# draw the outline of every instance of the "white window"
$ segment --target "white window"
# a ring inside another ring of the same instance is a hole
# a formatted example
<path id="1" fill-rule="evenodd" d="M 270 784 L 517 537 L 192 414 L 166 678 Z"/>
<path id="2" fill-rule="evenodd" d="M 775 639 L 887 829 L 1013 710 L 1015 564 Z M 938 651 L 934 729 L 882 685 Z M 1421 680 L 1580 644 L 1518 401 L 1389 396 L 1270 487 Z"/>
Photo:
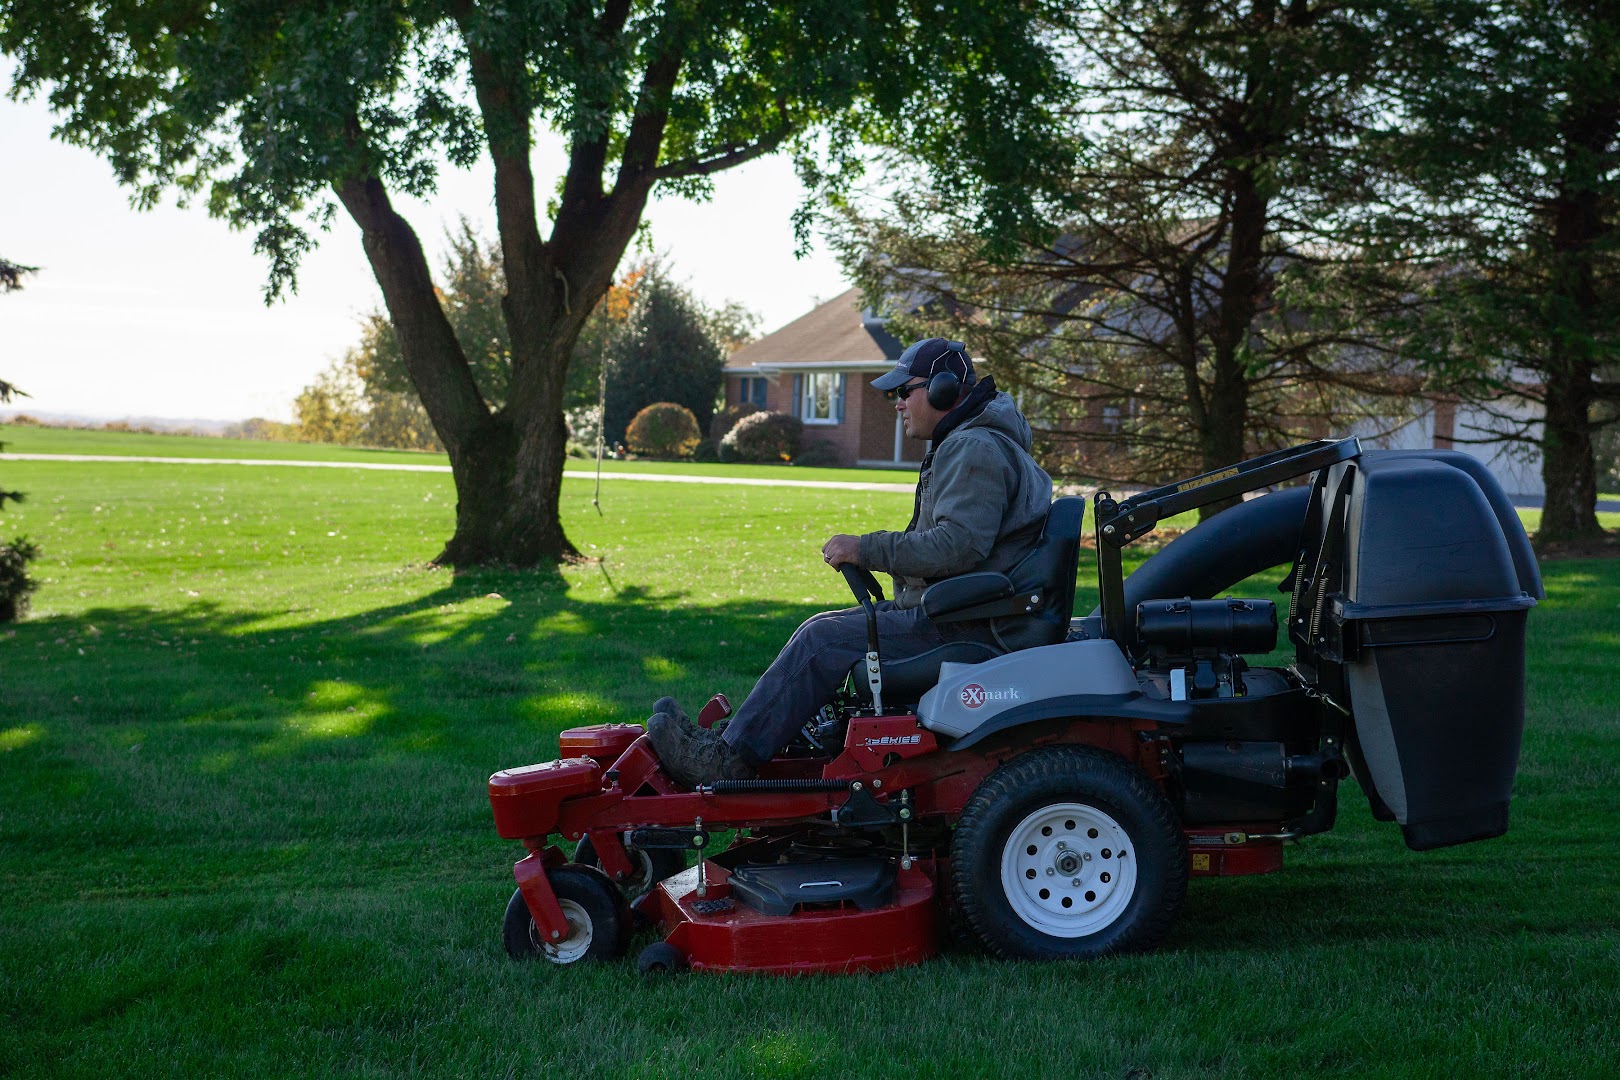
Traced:
<path id="1" fill-rule="evenodd" d="M 844 414 L 845 375 L 829 372 L 815 372 L 803 375 L 797 380 L 801 386 L 801 402 L 800 417 L 805 424 L 837 424 L 842 422 Z"/>

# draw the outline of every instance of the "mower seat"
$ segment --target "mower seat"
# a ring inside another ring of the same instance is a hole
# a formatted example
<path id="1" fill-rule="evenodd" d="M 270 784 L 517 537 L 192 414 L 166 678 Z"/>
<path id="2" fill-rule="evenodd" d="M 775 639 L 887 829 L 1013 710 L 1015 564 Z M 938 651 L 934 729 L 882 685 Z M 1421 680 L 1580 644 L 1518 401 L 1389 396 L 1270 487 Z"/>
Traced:
<path id="1" fill-rule="evenodd" d="M 975 664 L 1002 654 L 1000 650 L 988 645 L 972 641 L 949 642 L 912 658 L 882 662 L 883 690 L 887 700 L 909 703 L 915 702 L 938 682 L 941 664 L 946 662 L 966 664 Z M 871 704 L 871 692 L 865 664 L 862 660 L 851 671 L 856 692 L 863 703 Z"/>
<path id="2" fill-rule="evenodd" d="M 933 623 L 988 619 L 1001 648 L 973 641 L 950 642 L 915 657 L 881 663 L 885 698 L 898 702 L 913 703 L 938 682 L 941 662 L 978 663 L 1007 652 L 1062 642 L 1067 638 L 1074 600 L 1081 528 L 1085 509 L 1084 498 L 1068 496 L 1053 501 L 1036 546 L 1009 573 L 979 572 L 952 577 L 928 587 L 922 598 L 923 611 Z M 850 671 L 857 692 L 865 702 L 871 699 L 863 660 Z"/>

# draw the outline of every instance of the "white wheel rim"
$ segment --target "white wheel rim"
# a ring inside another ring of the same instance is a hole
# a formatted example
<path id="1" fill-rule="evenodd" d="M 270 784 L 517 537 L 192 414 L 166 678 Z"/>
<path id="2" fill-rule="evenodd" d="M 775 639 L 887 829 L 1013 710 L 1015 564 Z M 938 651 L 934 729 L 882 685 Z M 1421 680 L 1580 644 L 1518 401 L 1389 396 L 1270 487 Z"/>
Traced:
<path id="1" fill-rule="evenodd" d="M 648 851 L 637 848 L 627 848 L 627 852 L 630 856 L 636 871 L 622 882 L 622 889 L 629 900 L 635 900 L 651 890 L 656 883 L 653 879 L 655 871 L 651 855 Z"/>
<path id="2" fill-rule="evenodd" d="M 1036 810 L 1013 828 L 1004 847 L 1001 862 L 1001 886 L 1014 912 L 1032 928 L 1054 937 L 1079 938 L 1104 930 L 1121 916 L 1134 894 L 1136 879 L 1134 846 L 1126 832 L 1110 815 L 1094 807 L 1079 803 L 1056 803 Z"/>
<path id="3" fill-rule="evenodd" d="M 558 942 L 543 941 L 536 923 L 531 919 L 529 929 L 532 943 L 550 961 L 557 964 L 569 964 L 585 956 L 591 944 L 593 936 L 593 923 L 585 909 L 575 901 L 567 899 L 559 899 L 559 904 L 567 923 L 569 930 L 568 936 Z"/>

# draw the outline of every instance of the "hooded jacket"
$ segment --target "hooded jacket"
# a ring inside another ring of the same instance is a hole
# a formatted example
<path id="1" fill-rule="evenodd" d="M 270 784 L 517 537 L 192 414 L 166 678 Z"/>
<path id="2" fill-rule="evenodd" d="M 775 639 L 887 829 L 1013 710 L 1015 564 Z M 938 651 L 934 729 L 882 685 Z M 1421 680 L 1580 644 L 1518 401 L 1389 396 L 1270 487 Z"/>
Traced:
<path id="1" fill-rule="evenodd" d="M 878 531 L 860 536 L 858 562 L 866 569 L 890 573 L 895 579 L 895 599 L 901 609 L 919 606 L 924 589 L 939 580 L 974 571 L 1007 572 L 1035 547 L 1052 500 L 1052 480 L 1030 457 L 1031 429 L 1009 394 L 998 391 L 988 376 L 972 386 L 966 399 L 939 421 L 930 450 L 921 464 L 912 520 L 904 532 Z"/>

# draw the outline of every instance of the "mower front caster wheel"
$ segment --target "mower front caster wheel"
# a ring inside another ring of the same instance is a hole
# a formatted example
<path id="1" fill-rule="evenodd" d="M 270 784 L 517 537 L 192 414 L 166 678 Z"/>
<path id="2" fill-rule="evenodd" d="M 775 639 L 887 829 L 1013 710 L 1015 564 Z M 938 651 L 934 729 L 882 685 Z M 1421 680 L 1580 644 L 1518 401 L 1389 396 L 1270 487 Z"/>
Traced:
<path id="1" fill-rule="evenodd" d="M 639 954 L 636 963 L 637 969 L 641 974 L 652 976 L 677 974 L 686 970 L 688 963 L 686 956 L 668 942 L 660 941 L 650 945 Z"/>
<path id="2" fill-rule="evenodd" d="M 1088 959 L 1112 953 L 1147 951 L 1163 940 L 1179 912 L 1187 885 L 1185 844 L 1177 814 L 1161 790 L 1142 771 L 1113 754 L 1089 747 L 1074 746 L 1037 750 L 1015 759 L 988 776 L 965 806 L 952 843 L 951 878 L 958 909 L 988 950 L 1001 957 L 1036 959 Z"/>
<path id="3" fill-rule="evenodd" d="M 508 954 L 515 959 L 543 959 L 560 966 L 577 962 L 616 959 L 626 953 L 631 929 L 631 914 L 624 896 L 600 870 L 571 864 L 546 873 L 568 925 L 568 935 L 560 941 L 547 941 L 540 931 L 520 891 L 515 891 L 508 905 L 503 926 L 503 939 Z"/>

